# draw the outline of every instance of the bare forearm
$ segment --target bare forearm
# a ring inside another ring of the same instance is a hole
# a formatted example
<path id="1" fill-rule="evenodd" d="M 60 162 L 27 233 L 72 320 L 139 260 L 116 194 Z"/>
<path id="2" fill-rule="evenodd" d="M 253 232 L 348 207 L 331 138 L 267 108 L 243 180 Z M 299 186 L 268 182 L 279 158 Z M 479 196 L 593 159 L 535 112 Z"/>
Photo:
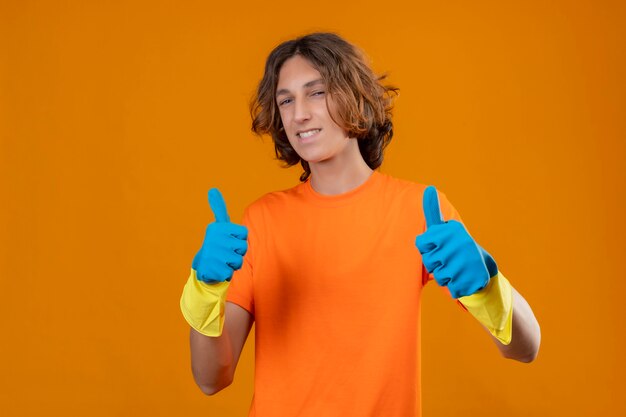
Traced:
<path id="1" fill-rule="evenodd" d="M 539 325 L 530 306 L 522 296 L 512 287 L 513 297 L 512 338 L 509 345 L 504 345 L 494 337 L 492 337 L 496 345 L 504 357 L 522 362 L 532 362 L 536 357 L 540 346 L 541 334 Z"/>
<path id="2" fill-rule="evenodd" d="M 234 362 L 232 344 L 229 336 L 227 332 L 223 332 L 221 336 L 217 337 L 210 337 L 200 334 L 192 328 L 190 331 L 190 344 L 192 371 L 196 383 L 205 394 L 211 395 L 231 384 L 232 378 Z"/>

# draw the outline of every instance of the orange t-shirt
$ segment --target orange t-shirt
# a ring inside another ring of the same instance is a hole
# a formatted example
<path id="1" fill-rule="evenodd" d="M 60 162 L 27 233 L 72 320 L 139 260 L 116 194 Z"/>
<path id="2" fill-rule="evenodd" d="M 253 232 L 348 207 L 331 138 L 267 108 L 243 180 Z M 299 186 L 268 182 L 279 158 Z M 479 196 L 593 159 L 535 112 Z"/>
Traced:
<path id="1" fill-rule="evenodd" d="M 259 417 L 332 416 L 367 416 L 408 417 L 421 415 L 420 392 L 420 300 L 422 288 L 431 277 L 423 267 L 420 254 L 414 243 L 416 236 L 426 230 L 421 200 L 425 186 L 374 171 L 365 183 L 344 194 L 328 196 L 315 192 L 308 181 L 287 190 L 267 194 L 246 208 L 243 222 L 249 229 L 249 248 L 242 268 L 233 275 L 227 298 L 252 313 L 255 318 L 255 391 L 249 415 Z M 445 220 L 461 218 L 440 192 L 440 204 Z"/>

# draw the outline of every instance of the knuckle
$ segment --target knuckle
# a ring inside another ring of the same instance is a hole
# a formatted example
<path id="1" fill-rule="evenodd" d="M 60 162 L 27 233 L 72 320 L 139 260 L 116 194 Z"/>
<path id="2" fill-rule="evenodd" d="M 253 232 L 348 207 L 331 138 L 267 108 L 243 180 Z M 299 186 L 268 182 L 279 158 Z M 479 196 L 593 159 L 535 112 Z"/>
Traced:
<path id="1" fill-rule="evenodd" d="M 228 279 L 232 276 L 232 272 L 230 272 L 230 269 L 231 268 L 225 268 L 224 270 L 220 271 L 219 275 L 220 281 L 224 281 Z M 229 271 L 226 271 L 226 269 L 228 269 Z"/>

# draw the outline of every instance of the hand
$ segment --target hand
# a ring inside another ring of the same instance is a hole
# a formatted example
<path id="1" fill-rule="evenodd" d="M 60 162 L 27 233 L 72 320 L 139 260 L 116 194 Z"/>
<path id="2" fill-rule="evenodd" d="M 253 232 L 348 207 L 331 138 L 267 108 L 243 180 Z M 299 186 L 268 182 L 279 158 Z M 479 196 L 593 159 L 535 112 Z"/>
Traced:
<path id="1" fill-rule="evenodd" d="M 226 281 L 230 281 L 234 272 L 243 266 L 243 257 L 247 251 L 247 241 L 248 231 L 245 226 L 231 223 L 229 218 L 224 200 L 219 190 L 214 188 L 210 190 L 208 195 L 209 203 L 215 218 L 215 222 L 208 224 L 202 247 L 195 256 L 192 263 L 192 267 L 195 271 L 199 280 L 208 283 L 214 283 Z"/>
<path id="2" fill-rule="evenodd" d="M 438 284 L 442 286 L 447 286 L 453 298 L 457 298 L 473 294 L 484 288 L 492 277 L 498 273 L 497 265 L 491 256 L 475 242 L 461 223 L 454 220 L 444 221 L 440 211 L 438 195 L 435 187 L 430 186 L 425 189 L 423 200 L 423 209 L 426 221 L 427 230 L 416 238 L 415 244 L 422 256 L 423 263 L 428 272 L 433 274 Z"/>

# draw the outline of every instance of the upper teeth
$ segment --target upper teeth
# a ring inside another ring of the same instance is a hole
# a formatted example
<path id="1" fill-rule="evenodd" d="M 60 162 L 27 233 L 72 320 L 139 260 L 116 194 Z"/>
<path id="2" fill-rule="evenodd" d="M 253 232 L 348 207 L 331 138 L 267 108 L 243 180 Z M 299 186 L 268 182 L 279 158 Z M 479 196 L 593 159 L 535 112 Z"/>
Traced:
<path id="1" fill-rule="evenodd" d="M 308 131 L 299 133 L 299 136 L 302 138 L 310 137 L 311 136 L 320 131 L 318 130 L 320 129 L 315 129 Z"/>

